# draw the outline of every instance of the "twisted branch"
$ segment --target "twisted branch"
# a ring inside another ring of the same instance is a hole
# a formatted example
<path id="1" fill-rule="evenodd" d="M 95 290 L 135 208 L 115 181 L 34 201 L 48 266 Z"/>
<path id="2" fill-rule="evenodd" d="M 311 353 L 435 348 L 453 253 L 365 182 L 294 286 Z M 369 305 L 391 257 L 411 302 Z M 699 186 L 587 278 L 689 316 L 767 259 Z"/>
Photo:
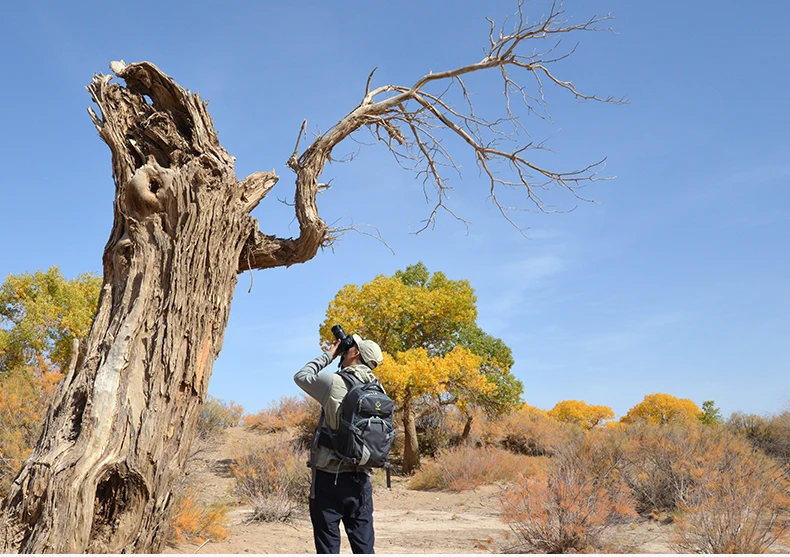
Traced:
<path id="1" fill-rule="evenodd" d="M 245 268 L 262 268 L 283 260 L 288 265 L 312 257 L 318 248 L 331 245 L 336 237 L 318 216 L 315 197 L 319 190 L 318 178 L 336 146 L 363 126 L 367 127 L 376 139 L 385 143 L 399 165 L 412 171 L 422 179 L 426 199 L 430 199 L 429 187 L 436 193 L 436 203 L 418 233 L 435 224 L 440 209 L 461 220 L 446 204 L 448 192 L 452 190 L 443 173 L 448 169 L 460 171 L 451 154 L 441 143 L 442 132 L 460 138 L 473 150 L 478 167 L 489 183 L 489 195 L 505 219 L 522 232 L 507 213 L 518 208 L 505 206 L 497 197 L 501 188 L 521 188 L 532 205 L 542 212 L 551 212 L 539 193 L 552 187 L 564 190 L 583 201 L 577 190 L 581 183 L 604 179 L 598 173 L 605 159 L 571 171 L 557 171 L 538 165 L 527 156 L 531 150 L 545 150 L 544 143 L 517 143 L 518 130 L 526 131 L 511 106 L 517 96 L 529 112 L 550 120 L 544 94 L 544 83 L 552 83 L 581 101 L 624 103 L 623 99 L 605 98 L 581 92 L 570 80 L 560 79 L 550 67 L 573 54 L 576 47 L 563 54 L 556 54 L 562 45 L 562 38 L 569 33 L 603 30 L 598 26 L 612 16 L 593 17 L 581 23 L 568 24 L 560 0 L 555 0 L 548 14 L 531 24 L 524 13 L 524 1 L 520 2 L 511 29 L 506 31 L 507 21 L 498 32 L 492 19 L 487 54 L 478 62 L 421 77 L 412 86 L 386 85 L 371 90 L 374 70 L 368 75 L 364 96 L 359 105 L 297 156 L 299 142 L 287 165 L 296 173 L 296 215 L 300 225 L 300 238 L 283 240 L 257 233 L 254 246 L 246 255 L 252 262 Z M 462 76 L 497 68 L 503 79 L 506 115 L 496 120 L 487 120 L 476 113 Z M 445 98 L 452 89 L 460 89 L 464 109 L 454 108 Z M 534 78 L 534 91 L 516 80 L 515 71 Z M 499 176 L 494 163 L 505 163 L 510 169 L 510 178 Z M 550 44 L 545 50 L 527 49 L 527 44 L 548 40 Z M 425 89 L 437 83 L 445 83 L 445 89 L 436 95 Z M 275 257 L 267 250 L 287 248 L 287 252 Z M 513 143 L 513 148 L 503 148 L 502 143 Z"/>

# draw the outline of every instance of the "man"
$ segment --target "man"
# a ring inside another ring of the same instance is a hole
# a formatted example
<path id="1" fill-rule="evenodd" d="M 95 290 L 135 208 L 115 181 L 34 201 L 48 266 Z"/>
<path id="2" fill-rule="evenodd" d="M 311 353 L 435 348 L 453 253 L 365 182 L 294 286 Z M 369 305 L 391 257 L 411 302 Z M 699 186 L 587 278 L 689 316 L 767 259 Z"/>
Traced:
<path id="1" fill-rule="evenodd" d="M 339 523 L 342 519 L 353 553 L 374 554 L 373 502 L 368 470 L 345 463 L 332 449 L 318 442 L 318 431 L 313 445 L 309 463 L 313 471 L 310 499 L 310 514 L 314 532 L 314 539 L 317 553 L 340 553 Z M 343 378 L 331 371 L 323 371 L 337 356 L 341 356 L 340 367 L 364 383 L 376 380 L 371 371 L 382 362 L 382 350 L 374 341 L 364 340 L 354 333 L 354 344 L 345 353 L 339 354 L 341 341 L 335 342 L 328 351 L 305 365 L 293 378 L 297 385 L 321 404 L 324 414 L 324 423 L 332 430 L 339 428 L 341 403 L 349 389 Z"/>

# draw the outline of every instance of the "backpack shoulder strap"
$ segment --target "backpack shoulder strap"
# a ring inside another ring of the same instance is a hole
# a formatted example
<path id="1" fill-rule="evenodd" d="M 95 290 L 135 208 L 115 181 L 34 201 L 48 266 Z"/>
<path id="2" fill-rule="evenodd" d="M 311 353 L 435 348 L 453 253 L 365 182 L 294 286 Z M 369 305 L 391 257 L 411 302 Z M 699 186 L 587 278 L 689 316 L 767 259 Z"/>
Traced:
<path id="1" fill-rule="evenodd" d="M 369 383 L 365 383 L 353 374 L 341 370 L 336 373 L 345 381 L 348 390 L 341 403 L 340 419 L 347 424 L 352 421 L 353 416 L 357 402 L 362 395 L 363 389 Z"/>
<path id="2" fill-rule="evenodd" d="M 350 391 L 353 386 L 363 384 L 363 382 L 353 374 L 342 370 L 340 370 L 336 373 L 344 380 L 349 391 Z"/>

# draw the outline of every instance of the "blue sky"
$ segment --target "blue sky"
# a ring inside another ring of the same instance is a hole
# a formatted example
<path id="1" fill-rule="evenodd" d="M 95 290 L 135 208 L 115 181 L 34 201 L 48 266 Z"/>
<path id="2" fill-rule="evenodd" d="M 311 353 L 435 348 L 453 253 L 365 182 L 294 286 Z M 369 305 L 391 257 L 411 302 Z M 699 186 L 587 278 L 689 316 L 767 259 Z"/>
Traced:
<path id="1" fill-rule="evenodd" d="M 735 1 L 629 2 L 622 0 L 567 0 L 565 8 L 574 21 L 611 12 L 616 32 L 581 34 L 578 52 L 558 67 L 558 74 L 587 92 L 629 99 L 625 106 L 578 103 L 556 90 L 546 91 L 553 126 L 528 117 L 524 122 L 536 140 L 548 139 L 554 153 L 541 155 L 545 164 L 568 171 L 607 156 L 605 173 L 618 179 L 589 185 L 583 192 L 597 203 L 582 203 L 561 194 L 549 198 L 566 212 L 550 215 L 528 212 L 516 216 L 528 228 L 526 240 L 498 214 L 468 152 L 456 150 L 464 178 L 452 177 L 451 209 L 472 223 L 469 229 L 445 214 L 434 229 L 413 235 L 429 212 L 418 180 L 398 167 L 381 147 L 344 143 L 335 154 L 356 153 L 354 162 L 328 165 L 322 177 L 334 186 L 318 200 L 326 222 L 375 224 L 396 254 L 369 237 L 352 233 L 305 265 L 241 275 L 222 352 L 215 365 L 209 393 L 256 412 L 280 397 L 297 395 L 292 373 L 318 354 L 318 329 L 330 300 L 345 283 L 362 283 L 420 261 L 454 279 L 469 279 L 478 296 L 479 325 L 514 349 L 514 373 L 525 383 L 525 401 L 545 409 L 566 398 L 611 406 L 619 417 L 649 393 L 664 392 L 701 402 L 713 399 L 723 412 L 772 413 L 790 406 L 790 155 L 789 56 L 790 3 L 774 2 L 759 9 Z M 0 23 L 3 131 L 0 136 L 1 276 L 58 266 L 68 278 L 85 271 L 101 272 L 101 255 L 111 227 L 113 190 L 109 150 L 99 139 L 85 110 L 92 103 L 85 88 L 94 73 L 108 73 L 110 60 L 152 61 L 184 87 L 206 98 L 223 146 L 237 158 L 237 176 L 274 168 L 282 179 L 255 213 L 264 232 L 285 236 L 298 234 L 291 209 L 276 200 L 293 196 L 293 176 L 285 165 L 303 118 L 310 132 L 327 129 L 360 101 L 369 71 L 378 66 L 373 84 L 410 84 L 423 75 L 479 60 L 487 41 L 487 16 L 499 21 L 516 10 L 516 2 L 424 1 L 384 2 L 19 2 L 6 6 Z M 502 107 L 501 82 L 492 74 L 470 80 L 478 107 L 493 114 Z M 535 16 L 548 4 L 533 0 L 525 9 Z"/>

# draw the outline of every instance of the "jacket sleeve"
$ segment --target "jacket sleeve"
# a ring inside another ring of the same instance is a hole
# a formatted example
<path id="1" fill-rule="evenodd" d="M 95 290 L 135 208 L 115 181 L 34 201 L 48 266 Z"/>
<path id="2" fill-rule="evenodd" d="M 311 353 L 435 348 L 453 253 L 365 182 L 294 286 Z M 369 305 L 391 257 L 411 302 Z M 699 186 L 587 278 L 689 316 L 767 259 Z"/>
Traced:
<path id="1" fill-rule="evenodd" d="M 310 396 L 315 399 L 323 406 L 330 394 L 334 379 L 334 372 L 321 372 L 331 361 L 329 354 L 330 353 L 326 352 L 317 358 L 309 362 L 295 374 L 294 379 L 295 383 Z"/>

